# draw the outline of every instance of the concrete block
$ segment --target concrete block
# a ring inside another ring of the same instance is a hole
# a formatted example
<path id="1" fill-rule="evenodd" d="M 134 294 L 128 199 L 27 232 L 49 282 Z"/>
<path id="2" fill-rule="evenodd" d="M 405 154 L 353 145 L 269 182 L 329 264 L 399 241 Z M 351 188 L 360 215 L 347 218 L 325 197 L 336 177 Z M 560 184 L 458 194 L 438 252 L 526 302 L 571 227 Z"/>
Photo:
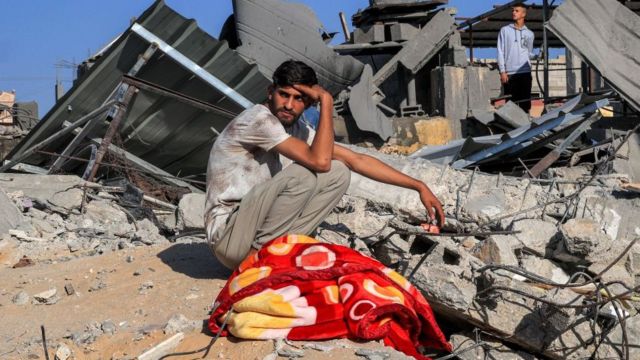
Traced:
<path id="1" fill-rule="evenodd" d="M 471 67 L 464 68 L 449 66 L 444 66 L 433 69 L 431 73 L 431 88 L 430 95 L 431 113 L 435 113 L 448 118 L 454 121 L 458 121 L 460 125 L 455 130 L 455 138 L 461 138 L 465 136 L 465 130 L 462 126 L 462 120 L 467 119 L 470 115 L 472 110 L 478 109 L 489 110 L 492 85 L 492 78 L 489 68 Z"/>
<path id="2" fill-rule="evenodd" d="M 602 256 L 611 248 L 612 244 L 611 240 L 601 229 L 598 223 L 590 219 L 571 219 L 560 227 L 563 239 L 562 243 L 563 247 L 559 248 L 556 255 L 560 255 L 560 259 L 562 259 L 561 253 L 565 252 L 578 258 L 583 259 L 590 263 L 595 261 Z M 570 259 L 563 259 L 567 261 Z"/>
<path id="3" fill-rule="evenodd" d="M 566 283 L 569 279 L 569 277 L 564 270 L 557 265 L 552 261 L 547 259 L 543 259 L 536 256 L 527 256 L 521 259 L 521 266 L 527 270 L 536 274 L 544 277 L 553 281 L 557 283 Z"/>
<path id="4" fill-rule="evenodd" d="M 445 60 L 447 65 L 459 67 L 466 67 L 468 64 L 467 56 L 466 52 L 466 48 L 462 46 L 455 46 L 447 48 L 444 53 L 445 55 Z"/>
<path id="5" fill-rule="evenodd" d="M 7 234 L 9 230 L 14 229 L 20 224 L 24 221 L 23 216 L 12 200 L 8 197 L 4 191 L 0 187 L 0 235 Z"/>
<path id="6" fill-rule="evenodd" d="M 518 266 L 518 261 L 509 242 L 507 241 L 499 241 L 505 239 L 495 239 L 492 237 L 480 243 L 474 250 L 474 255 L 487 264 L 511 265 Z"/>
<path id="7" fill-rule="evenodd" d="M 537 219 L 523 219 L 515 222 L 511 225 L 510 229 L 514 231 L 519 231 L 520 233 L 514 235 L 517 240 L 521 243 L 522 247 L 529 251 L 533 252 L 539 256 L 545 256 L 548 246 L 554 244 L 558 238 L 558 229 L 554 224 Z"/>
<path id="8" fill-rule="evenodd" d="M 33 199 L 46 204 L 48 200 L 52 198 L 57 193 L 63 192 L 72 188 L 78 186 L 84 182 L 80 177 L 73 175 L 42 175 L 28 174 L 6 173 L 0 173 L 0 186 L 7 192 L 11 192 L 22 191 L 26 197 Z"/>
<path id="9" fill-rule="evenodd" d="M 353 33 L 354 43 L 380 43 L 385 41 L 384 25 L 380 24 L 375 24 L 367 28 L 356 28 Z"/>
<path id="10" fill-rule="evenodd" d="M 181 199 L 178 206 L 179 210 L 179 226 L 186 229 L 204 229 L 204 218 L 205 198 L 205 194 L 199 194 L 192 193 L 188 194 L 185 194 Z"/>
<path id="11" fill-rule="evenodd" d="M 418 34 L 419 30 L 418 28 L 410 24 L 406 23 L 397 23 L 392 25 L 391 25 L 390 29 L 391 41 L 406 41 L 411 39 Z"/>

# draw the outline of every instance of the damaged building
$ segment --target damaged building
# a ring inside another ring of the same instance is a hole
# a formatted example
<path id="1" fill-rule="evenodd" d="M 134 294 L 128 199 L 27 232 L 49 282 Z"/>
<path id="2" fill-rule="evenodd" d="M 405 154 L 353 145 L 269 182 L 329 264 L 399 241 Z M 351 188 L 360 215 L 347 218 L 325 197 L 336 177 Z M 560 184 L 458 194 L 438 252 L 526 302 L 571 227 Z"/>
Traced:
<path id="1" fill-rule="evenodd" d="M 428 299 L 458 359 L 640 358 L 640 243 L 640 133 L 640 64 L 640 1 L 566 0 L 559 4 L 532 4 L 527 22 L 546 57 L 534 64 L 534 113 L 527 114 L 501 92 L 497 64 L 476 58 L 474 49 L 495 47 L 498 32 L 510 19 L 511 0 L 470 18 L 460 18 L 446 0 L 375 0 L 352 16 L 350 25 L 341 13 L 344 43 L 331 45 L 332 37 L 309 7 L 280 0 L 233 0 L 233 12 L 215 38 L 159 0 L 154 2 L 119 37 L 84 63 L 73 86 L 37 124 L 37 106 L 11 104 L 0 109 L 0 130 L 17 124 L 22 131 L 0 166 L 0 199 L 8 214 L 0 229 L 18 243 L 41 241 L 68 247 L 69 237 L 58 229 L 81 224 L 87 208 L 106 235 L 91 249 L 118 250 L 120 242 L 139 244 L 146 235 L 156 240 L 144 245 L 174 242 L 185 236 L 202 236 L 207 159 L 214 140 L 238 113 L 264 100 L 275 67 L 291 58 L 308 63 L 317 73 L 320 84 L 334 96 L 335 138 L 346 146 L 365 152 L 428 184 L 444 205 L 447 221 L 440 234 L 428 233 L 418 225 L 424 221 L 424 207 L 412 191 L 394 188 L 381 192 L 378 184 L 354 173 L 348 192 L 317 232 L 319 240 L 348 246 L 378 260 L 408 278 Z M 43 195 L 25 183 L 46 183 L 48 178 L 65 183 Z M 554 64 L 548 56 L 548 48 L 565 49 L 564 63 Z M 101 213 L 120 218 L 127 229 L 100 222 Z M 56 227 L 49 231 L 33 224 L 50 221 L 55 213 Z M 83 232 L 71 241 L 78 250 L 89 232 Z"/>

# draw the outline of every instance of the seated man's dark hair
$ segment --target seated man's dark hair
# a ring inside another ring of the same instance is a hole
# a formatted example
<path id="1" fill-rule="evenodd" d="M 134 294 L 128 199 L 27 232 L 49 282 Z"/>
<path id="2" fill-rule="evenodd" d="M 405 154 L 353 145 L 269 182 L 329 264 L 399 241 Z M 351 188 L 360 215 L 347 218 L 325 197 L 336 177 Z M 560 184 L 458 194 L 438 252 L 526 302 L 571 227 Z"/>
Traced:
<path id="1" fill-rule="evenodd" d="M 318 82 L 316 74 L 312 68 L 300 61 L 288 60 L 278 66 L 273 75 L 272 81 L 275 86 L 284 87 L 291 86 L 295 84 L 300 84 L 310 86 L 316 85 Z"/>

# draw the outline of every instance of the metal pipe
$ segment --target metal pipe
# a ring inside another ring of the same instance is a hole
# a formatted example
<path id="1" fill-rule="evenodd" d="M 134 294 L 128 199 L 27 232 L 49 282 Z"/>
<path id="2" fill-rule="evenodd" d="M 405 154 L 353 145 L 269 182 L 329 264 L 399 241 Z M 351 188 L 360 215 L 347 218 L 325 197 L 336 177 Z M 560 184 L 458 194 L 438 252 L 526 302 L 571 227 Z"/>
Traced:
<path id="1" fill-rule="evenodd" d="M 117 131 L 120 123 L 127 111 L 129 103 L 137 90 L 134 86 L 122 85 L 127 87 L 123 96 L 120 106 L 118 106 L 116 113 L 107 130 L 96 156 L 95 162 L 87 179 L 91 183 L 94 179 L 103 157 L 107 151 L 113 137 Z"/>
<path id="2" fill-rule="evenodd" d="M 548 35 L 546 25 L 547 20 L 548 16 L 548 11 L 549 7 L 548 0 L 543 0 L 543 9 L 542 13 L 543 19 L 543 43 L 544 65 L 543 69 L 544 73 L 544 85 L 543 98 L 544 96 L 543 105 L 545 105 L 548 103 L 549 95 L 549 62 L 548 39 Z"/>
<path id="3" fill-rule="evenodd" d="M 188 58 L 180 52 L 141 25 L 137 23 L 132 26 L 131 30 L 150 43 L 156 43 L 159 49 L 175 61 L 212 86 L 227 96 L 242 107 L 246 109 L 254 105 L 253 103 L 235 90 Z"/>
<path id="4" fill-rule="evenodd" d="M 345 42 L 350 42 L 351 40 L 351 36 L 350 31 L 348 27 L 348 25 L 346 21 L 345 15 L 343 12 L 339 12 L 339 16 L 342 27 L 343 32 L 345 40 Z"/>
<path id="5" fill-rule="evenodd" d="M 167 97 L 204 111 L 213 112 L 221 116 L 231 119 L 238 115 L 238 114 L 189 96 L 173 90 L 142 79 L 126 75 L 124 75 L 122 81 L 123 83 L 134 86 L 139 89 L 153 93 L 162 96 Z"/>
<path id="6" fill-rule="evenodd" d="M 474 60 L 474 50 L 473 31 L 473 26 L 471 23 L 469 26 L 469 31 L 470 45 L 469 50 L 470 48 L 470 63 L 473 64 Z"/>

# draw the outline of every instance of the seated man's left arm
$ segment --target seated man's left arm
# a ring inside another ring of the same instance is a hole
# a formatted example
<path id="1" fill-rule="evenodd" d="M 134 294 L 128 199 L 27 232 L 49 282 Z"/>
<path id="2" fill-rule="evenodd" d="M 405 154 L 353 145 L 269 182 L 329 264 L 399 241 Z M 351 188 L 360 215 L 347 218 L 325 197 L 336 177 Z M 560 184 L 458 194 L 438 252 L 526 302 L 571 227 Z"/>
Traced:
<path id="1" fill-rule="evenodd" d="M 444 223 L 444 212 L 441 204 L 426 184 L 403 173 L 395 169 L 381 161 L 369 155 L 357 153 L 345 147 L 335 144 L 333 152 L 333 158 L 342 162 L 353 171 L 363 176 L 380 182 L 418 191 L 421 200 L 427 211 L 430 219 L 436 219 L 441 227 Z"/>

